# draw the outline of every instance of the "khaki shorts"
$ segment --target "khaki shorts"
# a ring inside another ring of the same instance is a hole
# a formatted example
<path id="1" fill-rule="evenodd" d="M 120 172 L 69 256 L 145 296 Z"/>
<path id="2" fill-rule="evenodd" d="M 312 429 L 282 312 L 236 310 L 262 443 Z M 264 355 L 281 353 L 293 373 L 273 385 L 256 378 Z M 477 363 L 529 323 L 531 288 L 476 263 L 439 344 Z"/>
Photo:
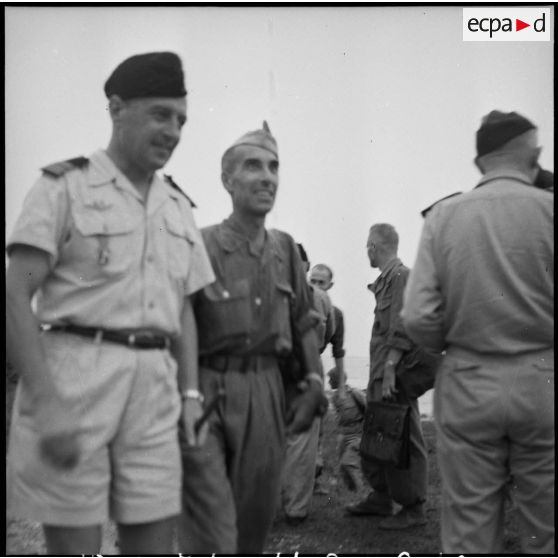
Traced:
<path id="1" fill-rule="evenodd" d="M 82 456 L 76 468 L 68 471 L 55 470 L 40 458 L 33 406 L 22 382 L 18 385 L 13 414 L 8 455 L 7 478 L 7 512 L 10 517 L 22 517 L 55 526 L 85 526 L 103 523 L 110 517 L 120 524 L 131 524 L 155 521 L 180 513 L 181 468 L 176 426 L 180 413 L 180 399 L 176 384 L 176 364 L 167 350 L 136 350 L 108 342 L 98 342 L 67 333 L 47 332 L 42 335 L 48 365 L 63 396 L 75 405 L 80 417 L 79 431 Z"/>

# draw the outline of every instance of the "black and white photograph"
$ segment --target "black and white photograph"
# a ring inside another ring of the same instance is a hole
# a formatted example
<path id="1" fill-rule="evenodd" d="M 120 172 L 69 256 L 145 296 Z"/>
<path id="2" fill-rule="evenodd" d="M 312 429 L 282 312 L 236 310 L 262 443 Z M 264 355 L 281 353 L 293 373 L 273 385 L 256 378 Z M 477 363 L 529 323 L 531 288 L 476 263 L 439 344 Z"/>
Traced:
<path id="1" fill-rule="evenodd" d="M 554 4 L 202 4 L 11 4 L 5 6 L 6 555 L 327 555 L 554 554 Z"/>

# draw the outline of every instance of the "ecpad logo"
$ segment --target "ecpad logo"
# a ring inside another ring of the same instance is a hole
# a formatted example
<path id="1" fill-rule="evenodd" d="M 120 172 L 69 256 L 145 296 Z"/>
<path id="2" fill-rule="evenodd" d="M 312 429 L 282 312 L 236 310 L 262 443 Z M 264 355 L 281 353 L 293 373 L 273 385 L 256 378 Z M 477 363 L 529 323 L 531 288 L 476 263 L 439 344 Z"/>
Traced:
<path id="1" fill-rule="evenodd" d="M 550 26 L 553 21 L 550 8 L 521 8 L 508 7 L 504 8 L 463 8 L 463 41 L 550 41 Z"/>

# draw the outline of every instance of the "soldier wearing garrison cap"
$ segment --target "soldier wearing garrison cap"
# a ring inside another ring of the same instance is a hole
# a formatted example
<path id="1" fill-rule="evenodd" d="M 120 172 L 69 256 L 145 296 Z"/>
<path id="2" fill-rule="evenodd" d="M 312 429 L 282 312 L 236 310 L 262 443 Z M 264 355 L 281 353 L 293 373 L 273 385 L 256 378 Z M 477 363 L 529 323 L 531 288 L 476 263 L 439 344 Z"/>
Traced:
<path id="1" fill-rule="evenodd" d="M 280 482 L 284 458 L 286 428 L 296 433 L 309 428 L 316 414 L 324 410 L 323 380 L 316 327 L 318 318 L 312 307 L 312 301 L 296 245 L 288 233 L 264 228 L 266 216 L 273 209 L 278 187 L 279 161 L 276 141 L 265 122 L 263 128 L 243 135 L 226 150 L 222 159 L 221 180 L 232 201 L 232 214 L 223 222 L 203 229 L 202 233 L 217 279 L 195 296 L 194 307 L 199 336 L 200 384 L 206 400 L 222 389 L 226 396 L 211 418 L 208 438 L 204 448 L 183 447 L 184 487 L 184 515 L 179 530 L 179 551 L 197 554 L 261 554 L 279 502 Z M 304 375 L 300 393 L 294 399 L 286 414 L 281 362 L 289 359 L 295 346 L 301 346 Z"/>
<path id="2" fill-rule="evenodd" d="M 203 443 L 207 426 L 197 433 L 194 423 L 202 413 L 202 399 L 198 390 L 197 339 L 190 296 L 215 279 L 189 200 L 170 178 L 157 175 L 177 146 L 186 117 L 186 92 L 181 61 L 175 53 L 157 52 L 132 56 L 117 67 L 104 85 L 113 130 L 108 146 L 87 157 L 76 157 L 44 167 L 42 175 L 29 193 L 7 246 L 9 258 L 6 286 L 8 358 L 20 375 L 11 428 L 7 476 L 9 514 L 43 523 L 48 555 L 95 555 L 101 551 L 101 527 L 110 516 L 118 525 L 120 550 L 125 554 L 171 554 L 173 528 L 181 507 L 181 467 L 177 425 L 182 421 L 186 444 Z M 30 303 L 36 294 L 34 311 Z"/>
<path id="3" fill-rule="evenodd" d="M 553 279 L 554 273 L 553 194 L 536 183 L 540 173 L 537 128 L 530 120 L 515 112 L 492 111 L 483 119 L 476 135 L 477 156 L 475 161 L 483 176 L 474 189 L 435 205 L 426 216 L 416 261 L 407 284 L 402 317 L 407 334 L 423 347 L 446 352 L 436 378 L 434 417 L 437 424 L 438 456 L 443 488 L 441 527 L 442 552 L 452 554 L 501 554 L 504 550 L 504 490 L 510 476 L 513 480 L 514 499 L 520 520 L 522 552 L 526 554 L 554 554 L 554 469 L 555 447 L 554 416 L 554 356 Z"/>

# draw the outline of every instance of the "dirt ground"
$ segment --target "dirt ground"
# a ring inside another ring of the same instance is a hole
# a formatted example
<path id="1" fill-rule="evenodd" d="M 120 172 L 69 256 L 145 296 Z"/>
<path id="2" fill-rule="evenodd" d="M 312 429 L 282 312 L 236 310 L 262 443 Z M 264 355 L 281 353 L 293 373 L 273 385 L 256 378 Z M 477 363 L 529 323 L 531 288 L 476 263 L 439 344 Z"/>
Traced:
<path id="1" fill-rule="evenodd" d="M 435 455 L 435 433 L 432 421 L 424 419 L 423 426 L 428 449 L 429 465 L 429 492 L 426 506 L 428 522 L 426 526 L 398 532 L 382 531 L 376 527 L 382 519 L 374 516 L 356 517 L 345 515 L 344 505 L 355 500 L 358 496 L 348 491 L 338 478 L 336 471 L 336 455 L 337 433 L 334 415 L 330 410 L 324 420 L 323 452 L 325 464 L 323 476 L 323 484 L 329 492 L 324 495 L 314 495 L 310 515 L 305 522 L 295 527 L 287 525 L 280 512 L 276 518 L 265 549 L 265 554 L 286 556 L 301 555 L 318 555 L 325 556 L 329 553 L 340 555 L 370 555 L 396 556 L 405 552 L 411 555 L 439 555 L 440 481 Z M 31 522 L 7 517 L 6 532 L 6 555 L 38 555 L 46 552 L 40 526 Z M 520 554 L 516 514 L 510 506 L 506 520 L 506 554 Z M 118 554 L 115 529 L 113 523 L 106 523 L 101 555 Z M 13 391 L 13 384 L 8 383 L 6 396 L 7 418 Z"/>

